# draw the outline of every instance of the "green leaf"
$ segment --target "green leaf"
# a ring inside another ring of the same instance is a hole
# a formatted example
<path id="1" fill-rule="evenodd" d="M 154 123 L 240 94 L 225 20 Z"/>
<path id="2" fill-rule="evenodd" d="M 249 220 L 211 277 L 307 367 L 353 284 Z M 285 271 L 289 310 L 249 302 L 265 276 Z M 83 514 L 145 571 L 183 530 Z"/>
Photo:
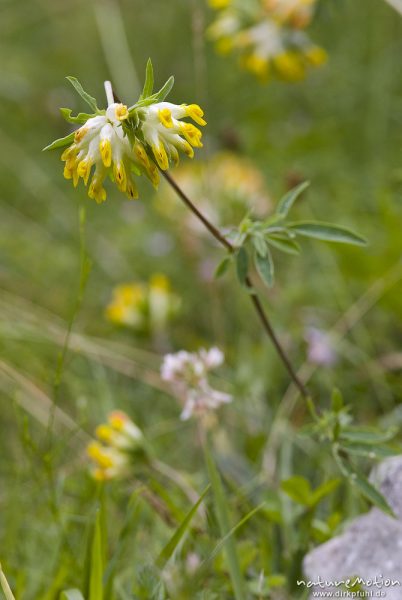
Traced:
<path id="1" fill-rule="evenodd" d="M 367 240 L 347 228 L 323 222 L 313 221 L 301 221 L 288 224 L 287 227 L 294 231 L 299 235 L 306 237 L 314 238 L 323 241 L 338 243 L 342 243 L 361 246 L 367 245 Z"/>
<path id="2" fill-rule="evenodd" d="M 369 482 L 367 478 L 355 472 L 350 478 L 351 483 L 355 485 L 363 496 L 373 504 L 391 516 L 395 516 L 394 515 L 393 511 L 382 494 Z"/>
<path id="3" fill-rule="evenodd" d="M 259 505 L 251 510 L 243 517 L 239 523 L 238 523 L 220 540 L 206 560 L 202 563 L 201 568 L 204 567 L 212 561 L 219 553 L 224 546 L 229 537 L 233 536 L 237 531 L 257 513 L 264 508 L 266 505 L 265 501 Z"/>
<path id="4" fill-rule="evenodd" d="M 80 123 L 80 124 L 84 123 L 89 119 L 95 116 L 94 115 L 94 114 L 83 113 L 79 113 L 76 117 L 72 116 L 72 110 L 68 108 L 60 108 L 60 113 L 61 111 L 62 116 L 67 122 L 74 123 Z"/>
<path id="5" fill-rule="evenodd" d="M 248 274 L 248 269 L 249 261 L 247 252 L 245 248 L 241 247 L 238 251 L 236 255 L 236 262 L 237 274 L 239 281 L 242 285 L 247 287 L 246 279 Z"/>
<path id="6" fill-rule="evenodd" d="M 336 413 L 338 413 L 342 410 L 344 405 L 343 398 L 342 394 L 339 389 L 335 388 L 334 388 L 332 392 L 331 399 L 332 410 Z"/>
<path id="7" fill-rule="evenodd" d="M 1 589 L 2 589 L 5 596 L 6 600 L 15 600 L 15 598 L 10 587 L 2 569 L 1 564 L 0 565 L 0 583 Z"/>
<path id="8" fill-rule="evenodd" d="M 234 596 L 236 600 L 246 600 L 245 584 L 242 575 L 234 537 L 233 535 L 226 537 L 231 530 L 229 515 L 229 510 L 221 478 L 212 455 L 211 450 L 209 446 L 210 442 L 208 438 L 205 448 L 205 454 L 208 472 L 213 492 L 214 500 L 214 506 L 222 537 L 225 538 L 225 549 L 229 572 L 233 588 Z"/>
<path id="9" fill-rule="evenodd" d="M 70 134 L 62 138 L 57 139 L 43 149 L 43 151 L 52 150 L 71 144 L 74 140 L 74 138 L 75 132 L 71 132 Z"/>
<path id="10" fill-rule="evenodd" d="M 147 98 L 152 95 L 154 82 L 154 74 L 152 62 L 150 58 L 149 58 L 147 62 L 146 69 L 146 74 L 144 86 L 140 99 L 144 99 Z"/>
<path id="11" fill-rule="evenodd" d="M 266 240 L 260 235 L 254 235 L 252 238 L 252 242 L 256 251 L 260 256 L 265 258 L 267 256 L 269 249 L 268 249 Z"/>
<path id="12" fill-rule="evenodd" d="M 276 210 L 276 214 L 282 218 L 284 218 L 287 216 L 295 201 L 310 184 L 310 181 L 305 181 L 289 191 L 289 192 L 285 194 L 279 202 Z"/>
<path id="13" fill-rule="evenodd" d="M 301 250 L 300 247 L 295 240 L 292 240 L 288 238 L 275 237 L 269 234 L 266 239 L 268 243 L 275 247 L 277 249 L 285 253 L 292 255 L 299 255 Z"/>
<path id="14" fill-rule="evenodd" d="M 84 600 L 84 597 L 81 592 L 77 589 L 69 589 L 71 590 L 66 590 L 62 592 L 60 596 L 60 600 Z"/>
<path id="15" fill-rule="evenodd" d="M 352 429 L 343 428 L 340 434 L 340 440 L 350 442 L 360 443 L 379 444 L 385 443 L 395 437 L 397 431 L 396 429 L 392 429 L 382 432 L 374 429 L 362 428 L 350 428 Z"/>
<path id="16" fill-rule="evenodd" d="M 300 504 L 307 506 L 310 504 L 311 492 L 311 487 L 309 482 L 304 478 L 300 476 L 294 476 L 290 478 L 281 482 L 281 488 L 291 499 Z"/>
<path id="17" fill-rule="evenodd" d="M 342 459 L 336 451 L 334 455 L 340 469 L 343 474 L 347 478 L 351 485 L 355 487 L 359 492 L 363 496 L 370 502 L 391 516 L 395 515 L 384 497 L 368 480 L 364 475 L 359 472 L 347 461 Z"/>
<path id="18" fill-rule="evenodd" d="M 153 96 L 151 97 L 155 98 L 154 102 L 162 102 L 168 95 L 173 87 L 174 83 L 174 78 L 172 75 L 166 82 L 162 88 Z"/>
<path id="19" fill-rule="evenodd" d="M 91 108 L 95 114 L 99 112 L 97 105 L 96 99 L 90 95 L 85 91 L 80 83 L 77 78 L 70 76 L 65 77 L 73 86 L 77 92 L 82 98 Z"/>
<path id="20" fill-rule="evenodd" d="M 267 253 L 266 257 L 263 257 L 257 252 L 254 253 L 254 262 L 258 273 L 262 280 L 268 287 L 272 287 L 274 283 L 274 265 L 271 253 L 267 246 Z"/>
<path id="21" fill-rule="evenodd" d="M 310 501 L 310 506 L 312 507 L 316 505 L 325 497 L 334 491 L 338 487 L 342 480 L 338 479 L 332 479 L 324 483 L 314 490 L 311 496 Z"/>
<path id="22" fill-rule="evenodd" d="M 216 268 L 214 275 L 215 278 L 218 278 L 224 275 L 228 269 L 232 261 L 232 257 L 230 256 L 226 256 L 218 265 Z"/>
<path id="23" fill-rule="evenodd" d="M 94 533 L 92 542 L 89 583 L 89 596 L 88 600 L 103 600 L 103 554 L 102 545 L 101 522 L 101 511 L 97 511 Z"/>
<path id="24" fill-rule="evenodd" d="M 400 448 L 395 448 L 388 446 L 371 444 L 359 443 L 352 443 L 342 442 L 341 447 L 348 453 L 356 456 L 367 457 L 372 459 L 379 458 L 385 458 L 389 457 L 394 456 L 400 453 Z"/>
<path id="25" fill-rule="evenodd" d="M 209 484 L 197 501 L 193 506 L 168 542 L 160 553 L 156 561 L 156 565 L 161 569 L 164 568 L 176 549 L 182 539 L 186 533 L 194 516 L 196 513 L 201 503 L 210 489 L 210 485 Z"/>

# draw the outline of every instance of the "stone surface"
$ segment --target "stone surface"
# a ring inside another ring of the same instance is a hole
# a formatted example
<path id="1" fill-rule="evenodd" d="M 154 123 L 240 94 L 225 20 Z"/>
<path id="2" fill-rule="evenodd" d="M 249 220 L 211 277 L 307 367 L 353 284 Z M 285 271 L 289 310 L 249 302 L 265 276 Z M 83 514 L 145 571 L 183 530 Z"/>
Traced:
<path id="1" fill-rule="evenodd" d="M 378 509 L 374 508 L 364 515 L 356 519 L 347 526 L 344 533 L 317 547 L 305 557 L 304 564 L 305 580 L 317 582 L 318 580 L 331 582 L 344 580 L 358 576 L 370 584 L 364 588 L 372 592 L 372 598 L 384 598 L 388 600 L 402 600 L 402 457 L 398 456 L 384 461 L 372 472 L 371 481 L 378 485 L 398 519 L 393 519 Z M 312 589 L 331 592 L 333 598 L 342 597 L 340 594 L 341 586 L 321 585 Z M 388 579 L 397 583 L 386 585 Z M 377 578 L 378 584 L 369 583 Z"/>

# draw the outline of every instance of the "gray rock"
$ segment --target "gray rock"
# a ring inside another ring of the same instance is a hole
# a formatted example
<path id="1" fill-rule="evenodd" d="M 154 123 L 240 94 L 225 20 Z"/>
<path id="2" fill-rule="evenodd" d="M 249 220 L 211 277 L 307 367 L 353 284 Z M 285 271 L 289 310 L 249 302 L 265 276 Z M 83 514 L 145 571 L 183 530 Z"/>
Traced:
<path id="1" fill-rule="evenodd" d="M 398 519 L 393 519 L 378 509 L 374 508 L 364 515 L 359 517 L 349 524 L 342 534 L 316 548 L 307 555 L 304 560 L 305 581 L 322 582 L 311 589 L 332 592 L 333 598 L 342 597 L 341 592 L 346 589 L 340 585 L 330 585 L 332 583 L 360 577 L 366 584 L 362 583 L 361 587 L 371 592 L 373 598 L 384 598 L 388 600 L 402 600 L 402 457 L 398 456 L 384 461 L 373 471 L 371 478 L 374 484 L 378 485 Z"/>

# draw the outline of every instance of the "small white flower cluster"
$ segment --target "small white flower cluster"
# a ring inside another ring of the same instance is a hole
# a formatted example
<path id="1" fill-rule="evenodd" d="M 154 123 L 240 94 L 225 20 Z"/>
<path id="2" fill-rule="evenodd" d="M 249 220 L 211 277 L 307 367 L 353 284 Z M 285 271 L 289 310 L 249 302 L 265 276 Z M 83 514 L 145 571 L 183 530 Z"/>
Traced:
<path id="1" fill-rule="evenodd" d="M 164 358 L 161 368 L 161 376 L 164 381 L 170 383 L 175 394 L 185 403 L 181 416 L 181 420 L 188 420 L 192 415 L 200 416 L 209 411 L 217 408 L 222 404 L 232 402 L 232 396 L 212 388 L 208 381 L 208 372 L 220 366 L 224 361 L 224 355 L 218 348 L 214 347 L 208 350 L 202 349 L 195 353 L 190 353 L 186 351 L 180 351 L 174 354 L 167 354 Z"/>

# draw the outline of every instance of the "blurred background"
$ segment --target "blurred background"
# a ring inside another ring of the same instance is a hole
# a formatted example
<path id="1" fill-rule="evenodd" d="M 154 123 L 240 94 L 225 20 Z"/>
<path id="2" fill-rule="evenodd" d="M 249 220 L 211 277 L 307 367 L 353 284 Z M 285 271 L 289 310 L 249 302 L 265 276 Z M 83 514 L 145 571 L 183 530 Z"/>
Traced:
<path id="1" fill-rule="evenodd" d="M 60 540 L 59 515 L 73 523 L 73 542 L 77 544 L 92 490 L 85 472 L 84 446 L 88 435 L 109 410 L 122 407 L 146 432 L 161 456 L 178 468 L 196 470 L 199 465 L 191 425 L 178 421 L 180 407 L 165 391 L 158 375 L 160 359 L 165 352 L 218 345 L 227 355 L 219 384 L 236 397 L 233 405 L 225 410 L 227 445 L 245 469 L 261 470 L 272 425 L 286 418 L 287 442 L 269 454 L 282 476 L 292 469 L 303 471 L 306 452 L 311 457 L 310 472 L 325 470 L 317 449 L 308 446 L 298 455 L 292 431 L 305 420 L 303 410 L 295 408 L 287 374 L 266 339 L 232 271 L 216 282 L 213 275 L 223 252 L 188 216 L 163 182 L 157 194 L 147 182 L 140 182 L 140 201 L 128 201 L 110 184 L 107 202 L 99 206 L 88 199 L 82 186 L 76 190 L 63 178 L 59 151 L 42 153 L 42 147 L 72 130 L 59 114 L 59 107 L 87 110 L 64 76 L 76 76 L 102 107 L 104 100 L 103 81 L 110 78 L 121 101 L 133 105 L 141 90 L 147 58 L 152 57 L 158 87 L 173 73 L 176 82 L 169 101 L 201 104 L 207 117 L 203 146 L 192 162 L 184 158 L 176 178 L 220 227 L 236 225 L 250 209 L 266 216 L 284 192 L 302 180 L 311 180 L 311 187 L 294 209 L 294 219 L 318 218 L 354 228 L 371 242 L 365 249 L 305 241 L 301 257 L 278 255 L 276 284 L 272 290 L 261 289 L 264 304 L 294 364 L 310 377 L 316 397 L 327 403 L 327 390 L 338 385 L 362 423 L 400 422 L 402 351 L 401 235 L 402 209 L 402 82 L 399 69 L 402 52 L 402 18 L 381 0 L 328 0 L 321 2 L 309 34 L 328 54 L 328 62 L 297 83 L 273 80 L 263 85 L 229 56 L 217 55 L 204 33 L 215 15 L 202 0 L 123 0 L 117 1 L 1 0 L 0 5 L 0 252 L 0 387 L 2 391 L 0 430 L 0 546 L 26 598 L 37 598 L 44 581 L 54 572 L 57 552 L 49 552 Z M 137 285 L 139 315 L 128 314 L 116 286 Z M 52 401 L 57 398 L 53 429 L 46 426 Z M 285 407 L 278 417 L 277 409 L 285 394 Z M 153 307 L 153 291 L 163 299 Z M 346 515 L 361 510 L 353 502 Z"/>

